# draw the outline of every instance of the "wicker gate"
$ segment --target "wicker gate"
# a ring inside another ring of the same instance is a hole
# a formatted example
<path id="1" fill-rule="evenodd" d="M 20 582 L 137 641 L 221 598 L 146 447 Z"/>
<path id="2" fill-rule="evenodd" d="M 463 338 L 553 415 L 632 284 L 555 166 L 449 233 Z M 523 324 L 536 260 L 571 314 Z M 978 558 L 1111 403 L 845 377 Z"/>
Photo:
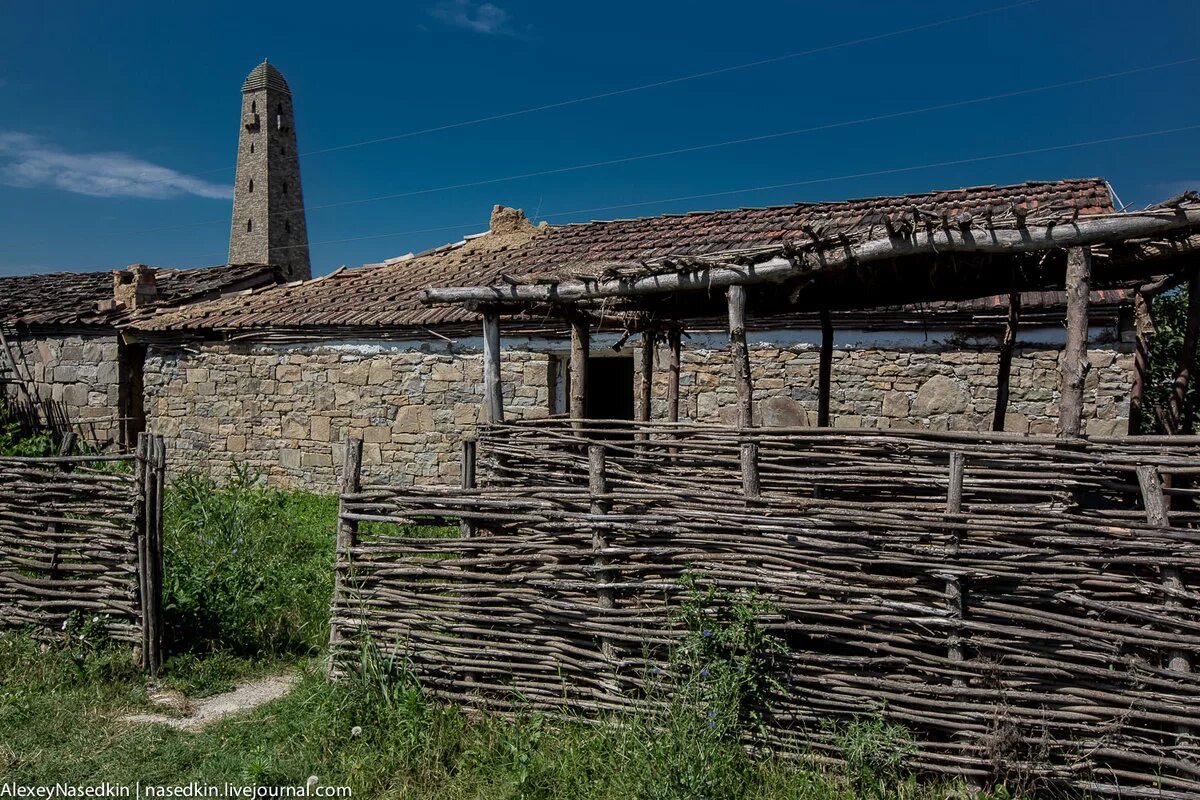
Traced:
<path id="1" fill-rule="evenodd" d="M 134 645 L 144 670 L 156 675 L 162 661 L 161 591 L 162 579 L 162 515 L 165 480 L 165 450 L 162 438 L 141 435 L 135 453 L 110 455 L 69 455 L 40 458 L 0 457 L 0 628 L 28 629 L 37 636 L 51 636 L 80 624 L 97 627 L 114 640 Z"/>

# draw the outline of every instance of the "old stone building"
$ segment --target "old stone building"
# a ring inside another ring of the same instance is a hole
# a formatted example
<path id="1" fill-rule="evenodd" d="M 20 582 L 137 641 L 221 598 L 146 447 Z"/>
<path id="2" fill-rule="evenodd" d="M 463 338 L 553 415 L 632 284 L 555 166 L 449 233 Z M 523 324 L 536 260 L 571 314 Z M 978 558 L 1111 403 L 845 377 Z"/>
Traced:
<path id="1" fill-rule="evenodd" d="M 138 321 L 138 337 L 147 342 L 146 405 L 151 428 L 167 437 L 175 465 L 220 470 L 237 461 L 247 464 L 279 485 L 334 486 L 346 436 L 363 437 L 365 472 L 411 483 L 450 481 L 458 474 L 458 442 L 480 421 L 481 345 L 477 315 L 455 307 L 432 307 L 421 303 L 420 290 L 432 286 L 480 284 L 507 275 L 535 274 L 540 265 L 647 258 L 687 248 L 731 249 L 778 242 L 797 229 L 859 223 L 864 215 L 920 208 L 929 213 L 1049 205 L 1091 213 L 1112 208 L 1108 190 L 1101 179 L 976 188 L 892 198 L 688 214 L 561 226 L 532 226 L 519 211 L 496 207 L 488 232 L 422 254 L 330 274 L 312 281 L 245 292 Z M 899 305 L 830 313 L 835 333 L 831 425 L 987 429 L 996 401 L 996 364 L 1008 308 L 1008 296 L 971 299 L 929 307 Z M 764 320 L 749 331 L 756 397 L 766 425 L 811 425 L 816 423 L 815 381 L 819 324 L 814 314 Z M 1014 350 L 1006 429 L 1023 432 L 1049 432 L 1057 415 L 1058 362 L 1063 342 L 1063 297 L 1057 293 L 1024 294 L 1024 321 Z M 565 412 L 567 332 L 530 316 L 505 327 L 502 364 L 505 408 L 510 417 L 536 417 Z M 1086 417 L 1091 434 L 1125 431 L 1132 366 L 1126 289 L 1109 286 L 1093 292 Z M 722 319 L 688 330 L 681 367 L 682 417 L 730 421 L 735 402 Z M 591 416 L 633 418 L 639 359 L 633 358 L 638 338 L 602 324 L 591 340 Z M 657 373 L 652 414 L 661 417 L 666 387 Z"/>
<path id="2" fill-rule="evenodd" d="M 486 232 L 430 251 L 310 279 L 292 97 L 282 73 L 265 61 L 251 72 L 243 86 L 229 267 L 187 271 L 135 269 L 111 274 L 36 276 L 0 280 L 0 319 L 5 321 L 14 367 L 6 376 L 9 396 L 29 395 L 61 424 L 92 426 L 94 439 L 127 442 L 144 426 L 166 436 L 172 468 L 225 473 L 235 462 L 247 465 L 277 484 L 332 489 L 347 436 L 362 437 L 366 473 L 412 484 L 455 480 L 461 441 L 481 419 L 482 345 L 478 315 L 459 306 L 426 306 L 420 292 L 428 287 L 501 283 L 507 278 L 535 279 L 541 272 L 774 247 L 909 217 L 919 220 L 1055 209 L 1072 216 L 1113 211 L 1111 193 L 1102 179 L 1041 182 L 829 203 L 809 203 L 552 226 L 531 224 L 519 210 L 496 206 Z M 996 410 L 998 350 L 1009 312 L 1009 296 L 966 296 L 955 302 L 907 306 L 902 296 L 856 297 L 822 310 L 834 334 L 829 425 L 987 429 Z M 816 382 L 823 316 L 798 304 L 793 313 L 751 320 L 749 335 L 756 401 L 764 425 L 802 426 L 818 424 Z M 1047 433 L 1056 417 L 1064 297 L 1056 292 L 1021 295 L 1022 321 L 1012 348 L 1006 430 Z M 532 314 L 506 321 L 502 365 L 505 408 L 510 417 L 539 417 L 567 411 L 568 331 Z M 1110 434 L 1126 430 L 1133 365 L 1129 286 L 1113 285 L 1093 291 L 1086 401 L 1087 433 Z M 682 346 L 680 415 L 686 419 L 732 421 L 736 402 L 722 318 L 692 323 Z M 595 418 L 634 418 L 641 360 L 633 357 L 643 339 L 617 317 L 601 320 L 591 336 L 587 412 Z M 651 417 L 664 416 L 666 388 L 663 374 L 652 380 Z"/>
<path id="3" fill-rule="evenodd" d="M 128 333 L 123 336 L 120 329 L 140 314 L 150 314 L 155 308 L 180 306 L 217 296 L 228 291 L 276 282 L 276 272 L 264 266 L 220 267 L 185 270 L 157 270 L 136 264 L 118 272 L 62 273 L 0 278 L 0 393 L 32 420 L 59 430 L 73 430 L 92 444 L 129 443 L 145 425 L 141 377 L 145 348 Z"/>

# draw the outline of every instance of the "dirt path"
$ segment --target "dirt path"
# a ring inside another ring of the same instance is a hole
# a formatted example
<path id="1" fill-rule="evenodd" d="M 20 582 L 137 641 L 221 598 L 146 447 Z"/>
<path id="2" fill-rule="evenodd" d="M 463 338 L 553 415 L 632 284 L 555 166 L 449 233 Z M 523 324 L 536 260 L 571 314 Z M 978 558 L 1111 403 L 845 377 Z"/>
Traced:
<path id="1" fill-rule="evenodd" d="M 174 716 L 152 713 L 133 714 L 123 718 L 127 722 L 138 724 L 162 724 L 182 731 L 197 731 L 228 716 L 249 711 L 286 695 L 298 683 L 300 675 L 294 673 L 287 673 L 268 677 L 239 686 L 230 692 L 194 701 L 188 701 L 180 695 L 164 696 L 156 700 L 156 704 L 185 711 L 185 716 Z"/>

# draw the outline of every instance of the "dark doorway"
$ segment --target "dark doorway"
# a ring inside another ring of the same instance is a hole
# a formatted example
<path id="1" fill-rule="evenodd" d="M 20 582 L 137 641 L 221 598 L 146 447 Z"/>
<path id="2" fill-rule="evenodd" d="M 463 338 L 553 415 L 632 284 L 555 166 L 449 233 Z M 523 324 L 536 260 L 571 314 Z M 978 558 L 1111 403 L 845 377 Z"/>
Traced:
<path id="1" fill-rule="evenodd" d="M 144 364 L 146 356 L 146 345 L 126 342 L 122 336 L 118 336 L 118 388 L 119 446 L 126 451 L 132 450 L 136 445 L 138 435 L 146 430 L 146 418 L 144 406 Z"/>
<path id="2" fill-rule="evenodd" d="M 587 417 L 595 419 L 634 420 L 634 365 L 632 357 L 588 357 L 587 392 Z"/>

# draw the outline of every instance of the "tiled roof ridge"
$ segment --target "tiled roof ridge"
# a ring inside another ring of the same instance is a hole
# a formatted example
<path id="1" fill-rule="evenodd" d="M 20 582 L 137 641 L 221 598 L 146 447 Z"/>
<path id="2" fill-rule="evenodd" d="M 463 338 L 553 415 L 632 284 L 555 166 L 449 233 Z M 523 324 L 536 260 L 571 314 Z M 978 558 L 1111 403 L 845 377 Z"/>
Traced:
<path id="1" fill-rule="evenodd" d="M 549 222 L 548 227 L 551 231 L 584 226 L 651 221 L 661 219 L 683 219 L 713 215 L 840 207 L 849 207 L 858 204 L 887 201 L 892 203 L 923 198 L 940 198 L 957 193 L 975 193 L 1000 190 L 1016 190 L 1027 187 L 1032 190 L 1049 186 L 1090 185 L 1103 188 L 1111 194 L 1111 188 L 1104 177 L 1083 177 L 1054 180 L 1032 180 L 1014 184 L 986 184 L 895 195 L 880 195 L 834 200 L 805 201 L 759 206 L 741 206 L 716 209 L 666 213 L 555 224 Z"/>

